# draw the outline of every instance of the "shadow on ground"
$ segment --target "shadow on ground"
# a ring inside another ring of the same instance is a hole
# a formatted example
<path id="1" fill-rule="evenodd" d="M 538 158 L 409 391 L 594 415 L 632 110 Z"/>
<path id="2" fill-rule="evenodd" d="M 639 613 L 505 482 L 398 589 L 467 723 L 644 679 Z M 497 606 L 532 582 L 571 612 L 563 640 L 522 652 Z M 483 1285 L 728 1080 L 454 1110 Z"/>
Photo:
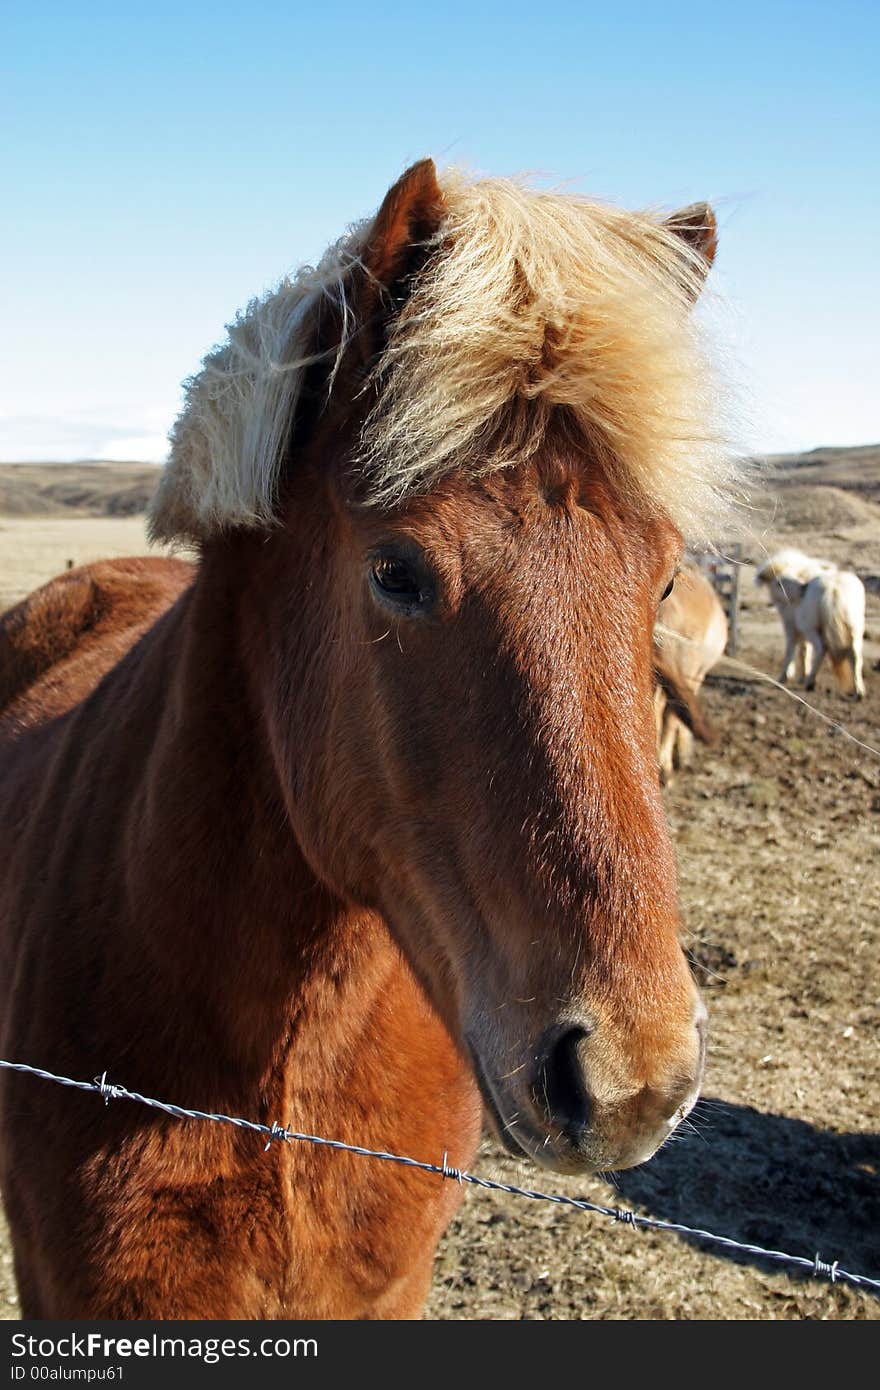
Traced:
<path id="1" fill-rule="evenodd" d="M 818 1253 L 826 1264 L 836 1260 L 850 1272 L 880 1279 L 880 1135 L 868 1133 L 837 1134 L 798 1120 L 714 1100 L 701 1100 L 691 1117 L 695 1131 L 673 1140 L 646 1166 L 615 1175 L 619 1191 L 647 1215 L 723 1234 L 738 1240 L 812 1259 Z M 769 1270 L 778 1267 L 773 1261 L 695 1241 L 707 1254 Z"/>

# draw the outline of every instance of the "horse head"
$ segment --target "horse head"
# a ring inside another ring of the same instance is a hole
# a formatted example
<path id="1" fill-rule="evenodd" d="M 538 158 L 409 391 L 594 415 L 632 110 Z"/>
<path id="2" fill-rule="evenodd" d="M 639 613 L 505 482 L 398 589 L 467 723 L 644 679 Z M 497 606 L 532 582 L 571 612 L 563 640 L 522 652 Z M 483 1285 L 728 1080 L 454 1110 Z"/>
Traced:
<path id="1" fill-rule="evenodd" d="M 722 466 L 700 447 L 703 372 L 689 313 L 715 249 L 714 219 L 702 204 L 664 221 L 500 183 L 440 179 L 426 160 L 395 184 L 374 220 L 355 229 L 322 263 L 250 307 L 191 384 L 151 523 L 156 536 L 197 540 L 206 559 L 233 546 L 247 592 L 245 642 L 290 828 L 318 881 L 340 900 L 381 914 L 457 1045 L 471 1060 L 487 1108 L 508 1147 L 556 1170 L 615 1169 L 646 1160 L 696 1101 L 703 1066 L 705 1014 L 678 939 L 675 864 L 658 786 L 652 701 L 652 625 L 680 555 L 682 528 L 697 534 L 726 487 Z"/>

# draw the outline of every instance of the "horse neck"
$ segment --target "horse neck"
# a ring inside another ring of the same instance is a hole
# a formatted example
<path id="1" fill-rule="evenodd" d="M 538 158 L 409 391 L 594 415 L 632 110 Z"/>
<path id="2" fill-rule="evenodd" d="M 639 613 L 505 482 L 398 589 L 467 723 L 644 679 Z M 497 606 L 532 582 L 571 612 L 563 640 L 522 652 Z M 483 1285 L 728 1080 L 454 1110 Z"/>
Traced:
<path id="1" fill-rule="evenodd" d="M 242 653 L 240 624 L 242 575 L 216 556 L 206 558 L 193 588 L 155 634 L 141 674 L 141 699 L 162 711 L 126 830 L 127 844 L 137 846 L 134 868 L 125 870 L 136 952 L 174 1024 L 170 1070 L 176 1077 L 194 1067 L 203 1086 L 205 1073 L 235 1077 L 245 1093 L 294 1054 L 311 1070 L 332 1070 L 344 1039 L 350 1045 L 399 959 L 382 921 L 337 899 L 305 862 L 289 823 L 265 728 Z"/>

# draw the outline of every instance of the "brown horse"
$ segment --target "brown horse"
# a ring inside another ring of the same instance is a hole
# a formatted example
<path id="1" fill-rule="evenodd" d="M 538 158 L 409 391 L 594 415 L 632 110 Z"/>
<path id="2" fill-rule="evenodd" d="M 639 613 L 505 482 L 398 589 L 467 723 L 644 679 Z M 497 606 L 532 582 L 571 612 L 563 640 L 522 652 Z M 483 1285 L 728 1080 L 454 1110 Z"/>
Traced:
<path id="1" fill-rule="evenodd" d="M 672 590 L 660 604 L 655 631 L 654 660 L 657 685 L 655 699 L 660 775 L 665 786 L 671 784 L 676 766 L 684 768 L 691 760 L 694 734 L 705 743 L 715 743 L 716 735 L 704 715 L 698 694 L 706 675 L 724 653 L 728 638 L 728 621 L 722 605 L 711 583 L 694 563 L 680 565 Z"/>
<path id="2" fill-rule="evenodd" d="M 374 220 L 355 229 L 322 263 L 250 307 L 193 381 L 152 516 L 154 535 L 198 542 L 198 569 L 155 560 L 102 607 L 114 571 L 73 576 L 84 602 L 30 605 L 76 631 L 30 630 L 26 610 L 6 619 L 12 662 L 0 793 L 2 1055 L 82 1078 L 103 1072 L 149 1095 L 463 1166 L 473 1158 L 484 1105 L 511 1150 L 557 1171 L 612 1169 L 645 1161 L 695 1102 L 703 1064 L 703 1011 L 679 944 L 674 866 L 656 777 L 650 642 L 656 607 L 678 559 L 680 529 L 713 514 L 725 478 L 691 443 L 707 435 L 696 405 L 705 395 L 688 312 L 715 248 L 712 214 L 698 206 L 665 222 L 493 181 L 440 180 L 426 160 L 393 187 Z M 462 1193 L 457 1184 L 345 1153 L 261 1142 L 228 1126 L 190 1124 L 120 1101 L 110 1106 L 4 1071 L 0 1157 L 23 1313 L 29 1317 L 383 1318 L 417 1316 L 430 1280 L 433 1250 Z"/>
<path id="3" fill-rule="evenodd" d="M 0 712 L 8 725 L 44 721 L 57 707 L 58 713 L 91 690 L 112 663 L 116 663 L 194 578 L 193 566 L 182 561 L 143 556 L 102 561 L 63 573 L 4 614 L 0 622 Z M 34 701 L 32 687 L 40 682 L 39 701 Z"/>

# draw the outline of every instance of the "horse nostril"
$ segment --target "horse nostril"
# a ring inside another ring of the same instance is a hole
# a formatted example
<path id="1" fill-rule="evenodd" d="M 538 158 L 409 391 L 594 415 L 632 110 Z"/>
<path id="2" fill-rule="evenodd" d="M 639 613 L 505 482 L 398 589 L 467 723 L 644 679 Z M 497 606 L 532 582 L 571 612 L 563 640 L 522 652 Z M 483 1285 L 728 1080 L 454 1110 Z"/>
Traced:
<path id="1" fill-rule="evenodd" d="M 556 1036 L 546 1051 L 539 1075 L 539 1091 L 551 1119 L 560 1126 L 575 1144 L 588 1126 L 590 1118 L 590 1099 L 586 1084 L 585 1070 L 579 1052 L 580 1045 L 589 1035 L 589 1031 L 583 1027 L 573 1026 Z"/>

